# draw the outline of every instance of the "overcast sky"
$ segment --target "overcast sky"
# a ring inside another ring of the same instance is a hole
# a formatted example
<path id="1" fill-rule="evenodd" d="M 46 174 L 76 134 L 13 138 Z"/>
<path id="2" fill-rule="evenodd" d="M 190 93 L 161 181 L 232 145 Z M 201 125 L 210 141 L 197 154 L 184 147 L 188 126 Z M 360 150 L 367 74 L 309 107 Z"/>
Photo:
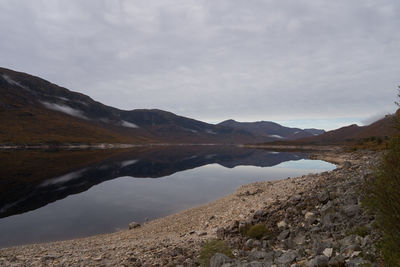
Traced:
<path id="1" fill-rule="evenodd" d="M 158 108 L 209 122 L 217 122 L 231 118 L 241 121 L 272 120 L 291 126 L 332 128 L 351 123 L 368 122 L 377 116 L 395 111 L 396 89 L 400 82 L 400 0 L 337 0 L 333 1 L 309 0 L 154 0 L 107 0 L 0 0 L 0 65 L 39 76 L 74 91 L 82 92 L 103 103 L 123 109 Z"/>

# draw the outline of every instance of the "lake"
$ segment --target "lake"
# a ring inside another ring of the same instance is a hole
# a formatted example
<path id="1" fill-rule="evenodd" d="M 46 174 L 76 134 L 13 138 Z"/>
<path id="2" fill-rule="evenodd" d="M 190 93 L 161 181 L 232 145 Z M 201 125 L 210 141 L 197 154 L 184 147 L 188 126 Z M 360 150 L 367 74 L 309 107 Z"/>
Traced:
<path id="1" fill-rule="evenodd" d="M 0 247 L 75 238 L 125 229 L 131 221 L 144 222 L 212 201 L 233 192 L 241 185 L 259 181 L 274 180 L 335 169 L 333 164 L 317 160 L 309 160 L 307 153 L 281 152 L 241 148 L 234 146 L 207 146 L 159 146 L 139 147 L 127 150 L 110 149 L 105 150 L 55 151 L 0 151 Z"/>

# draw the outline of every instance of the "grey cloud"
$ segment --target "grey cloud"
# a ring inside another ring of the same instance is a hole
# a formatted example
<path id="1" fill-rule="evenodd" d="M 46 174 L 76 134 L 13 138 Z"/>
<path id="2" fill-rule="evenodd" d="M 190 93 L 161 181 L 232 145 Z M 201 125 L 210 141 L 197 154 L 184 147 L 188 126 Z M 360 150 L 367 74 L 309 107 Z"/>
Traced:
<path id="1" fill-rule="evenodd" d="M 374 122 L 385 117 L 386 115 L 390 115 L 392 113 L 388 112 L 380 112 L 367 117 L 362 120 L 361 121 L 362 125 L 369 125 Z"/>
<path id="2" fill-rule="evenodd" d="M 388 0 L 348 1 L 245 1 L 231 0 L 209 1 L 204 0 L 146 1 L 74 1 L 0 1 L 0 34 L 5 37 L 0 43 L 0 65 L 38 75 L 58 84 L 86 94 L 104 103 L 124 109 L 145 108 L 158 108 L 203 120 L 216 121 L 231 118 L 242 120 L 277 120 L 311 118 L 316 119 L 346 117 L 365 117 L 395 109 L 395 86 L 400 83 L 400 52 L 399 16 L 400 3 Z"/>

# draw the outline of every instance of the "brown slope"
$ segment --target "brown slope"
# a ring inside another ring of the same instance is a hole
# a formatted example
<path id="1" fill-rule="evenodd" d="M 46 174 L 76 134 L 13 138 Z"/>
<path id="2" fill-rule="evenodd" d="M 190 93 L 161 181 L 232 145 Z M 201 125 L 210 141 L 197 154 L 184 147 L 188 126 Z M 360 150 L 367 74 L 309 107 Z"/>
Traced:
<path id="1" fill-rule="evenodd" d="M 79 118 L 60 112 L 45 108 L 38 100 L 38 94 L 32 88 L 39 90 L 45 90 L 47 94 L 53 91 L 69 91 L 36 77 L 0 68 L 0 75 L 6 74 L 13 78 L 13 82 L 18 79 L 19 84 L 14 84 L 7 81 L 2 75 L 0 78 L 0 144 L 43 143 L 51 143 L 55 142 L 70 143 L 129 143 L 146 142 L 151 141 L 151 137 L 137 129 L 124 128 L 111 126 Z M 29 84 L 30 88 L 22 84 Z M 89 97 L 79 94 L 84 98 Z"/>
<path id="2" fill-rule="evenodd" d="M 396 134 L 395 123 L 395 115 L 388 115 L 383 118 L 367 126 L 363 127 L 363 130 L 357 134 L 356 133 L 353 137 L 354 139 L 358 139 L 372 137 L 379 137 L 392 136 Z M 400 114 L 398 109 L 397 113 L 395 114 Z"/>
<path id="3" fill-rule="evenodd" d="M 395 115 L 388 115 L 383 118 L 367 126 L 359 126 L 355 124 L 330 131 L 315 137 L 299 139 L 298 142 L 303 143 L 326 144 L 338 144 L 355 142 L 363 138 L 378 137 L 385 138 L 383 137 L 393 136 L 396 132 L 394 127 L 394 123 Z M 396 113 L 399 114 L 399 112 Z"/>
<path id="4" fill-rule="evenodd" d="M 240 122 L 230 119 L 217 124 L 221 126 L 225 126 L 246 131 L 254 134 L 259 136 L 263 136 L 271 141 L 276 140 L 293 140 L 301 138 L 309 137 L 320 134 L 326 131 L 322 130 L 316 129 L 306 129 L 294 128 L 286 127 L 274 122 L 268 121 L 244 122 Z"/>
<path id="5" fill-rule="evenodd" d="M 127 130 L 123 131 L 118 129 L 109 129 L 93 123 L 58 112 L 32 106 L 26 106 L 13 109 L 5 110 L 0 110 L 0 144 L 16 144 L 55 143 L 59 142 L 64 143 L 139 143 L 151 141 L 151 138 L 136 134 L 133 130 Z"/>
<path id="6" fill-rule="evenodd" d="M 74 92 L 42 79 L 31 75 L 3 68 L 0 68 L 0 144 L 9 143 L 51 143 L 55 142 L 92 143 L 106 142 L 111 143 L 132 143 L 155 142 L 182 143 L 250 143 L 266 141 L 268 139 L 239 129 L 210 124 L 181 116 L 165 111 L 153 109 L 140 109 L 125 111 L 102 104 L 81 93 Z"/>

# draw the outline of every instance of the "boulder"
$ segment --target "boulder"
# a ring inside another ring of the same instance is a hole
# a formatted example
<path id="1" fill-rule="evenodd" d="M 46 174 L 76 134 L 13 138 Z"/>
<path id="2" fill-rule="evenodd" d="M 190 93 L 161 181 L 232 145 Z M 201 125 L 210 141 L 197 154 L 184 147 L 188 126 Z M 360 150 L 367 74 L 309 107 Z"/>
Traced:
<path id="1" fill-rule="evenodd" d="M 263 217 L 267 215 L 267 212 L 265 210 L 261 209 L 262 210 L 258 210 L 254 213 L 253 217 L 254 219 L 258 219 Z"/>
<path id="2" fill-rule="evenodd" d="M 267 261 L 272 263 L 274 258 L 274 253 L 273 251 L 269 252 L 259 251 L 253 251 L 249 253 L 248 260 L 251 261 L 255 261 L 262 260 Z"/>
<path id="3" fill-rule="evenodd" d="M 282 231 L 278 236 L 277 239 L 280 241 L 284 240 L 289 236 L 290 232 L 290 230 L 286 230 Z"/>
<path id="4" fill-rule="evenodd" d="M 329 260 L 328 264 L 330 265 L 328 266 L 340 267 L 344 267 L 345 265 L 345 258 L 343 256 L 339 255 L 334 257 L 333 257 Z"/>
<path id="5" fill-rule="evenodd" d="M 227 263 L 231 263 L 232 261 L 233 260 L 224 254 L 218 253 L 216 253 L 210 260 L 210 266 L 213 267 L 220 267 Z"/>
<path id="6" fill-rule="evenodd" d="M 292 196 L 289 201 L 293 204 L 295 204 L 299 202 L 300 200 L 301 202 L 302 196 L 299 194 Z"/>
<path id="7" fill-rule="evenodd" d="M 297 257 L 297 253 L 294 251 L 286 251 L 288 252 L 284 252 L 281 256 L 276 259 L 276 263 L 279 264 L 284 265 L 288 265 L 292 263 L 296 258 Z"/>
<path id="8" fill-rule="evenodd" d="M 326 191 L 324 191 L 318 194 L 318 201 L 323 204 L 326 204 L 329 200 L 329 193 Z"/>
<path id="9" fill-rule="evenodd" d="M 343 208 L 343 213 L 348 217 L 353 217 L 361 213 L 361 207 L 360 209 L 359 205 L 348 205 Z"/>
<path id="10" fill-rule="evenodd" d="M 286 228 L 287 224 L 283 219 L 282 221 L 278 222 L 277 225 L 279 228 Z"/>
<path id="11" fill-rule="evenodd" d="M 136 222 L 131 222 L 129 225 L 129 230 L 137 228 L 141 226 L 142 225 Z"/>
<path id="12" fill-rule="evenodd" d="M 323 255 L 324 255 L 329 258 L 331 257 L 333 252 L 333 248 L 325 248 L 323 252 L 322 251 Z"/>
<path id="13" fill-rule="evenodd" d="M 320 212 L 322 217 L 323 216 L 327 216 L 325 215 L 330 214 L 334 212 L 335 212 L 334 205 L 332 201 L 328 201 L 323 207 L 322 205 Z"/>
<path id="14" fill-rule="evenodd" d="M 329 262 L 329 258 L 324 255 L 320 255 L 310 260 L 307 264 L 308 267 L 327 267 Z"/>

